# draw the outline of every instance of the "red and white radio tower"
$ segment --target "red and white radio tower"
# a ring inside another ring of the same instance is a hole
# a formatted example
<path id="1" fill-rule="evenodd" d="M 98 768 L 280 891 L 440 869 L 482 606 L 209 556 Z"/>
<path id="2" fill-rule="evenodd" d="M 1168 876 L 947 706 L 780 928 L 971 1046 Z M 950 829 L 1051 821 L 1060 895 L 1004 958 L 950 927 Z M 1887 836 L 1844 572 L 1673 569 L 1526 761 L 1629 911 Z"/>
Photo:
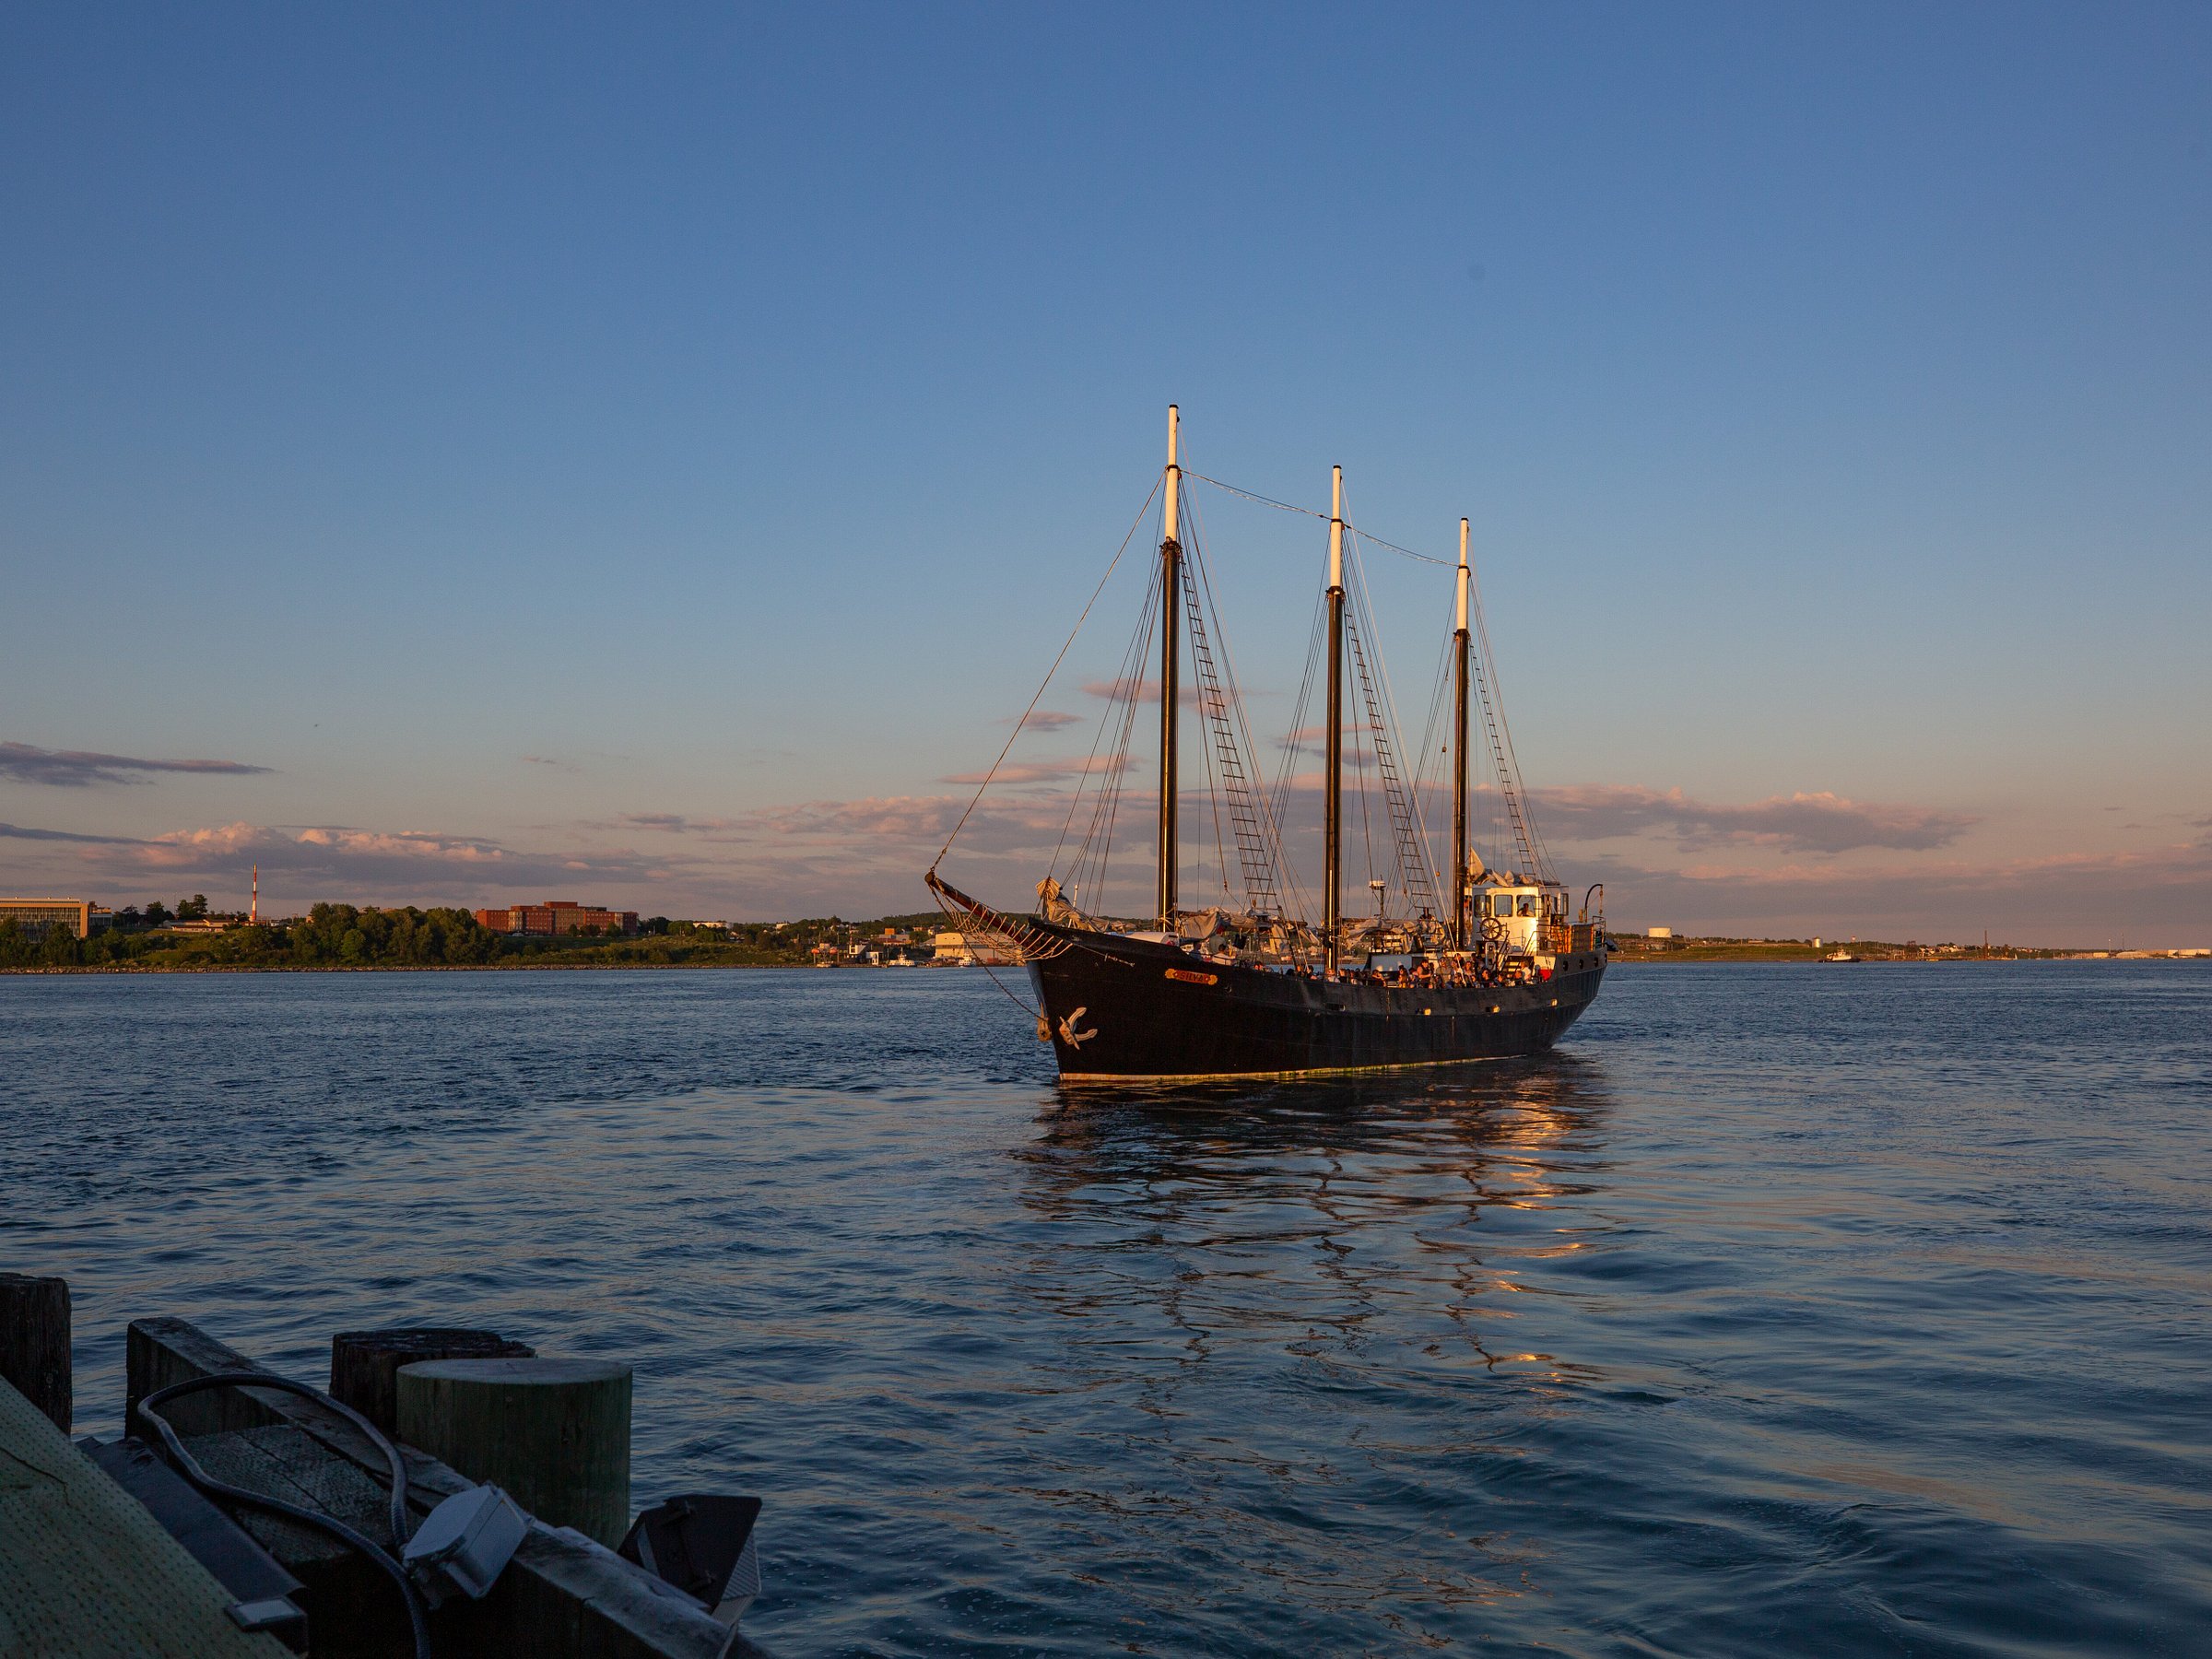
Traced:
<path id="1" fill-rule="evenodd" d="M 256 863 L 253 867 L 252 887 L 252 894 L 250 909 L 250 923 L 258 923 L 258 866 Z"/>

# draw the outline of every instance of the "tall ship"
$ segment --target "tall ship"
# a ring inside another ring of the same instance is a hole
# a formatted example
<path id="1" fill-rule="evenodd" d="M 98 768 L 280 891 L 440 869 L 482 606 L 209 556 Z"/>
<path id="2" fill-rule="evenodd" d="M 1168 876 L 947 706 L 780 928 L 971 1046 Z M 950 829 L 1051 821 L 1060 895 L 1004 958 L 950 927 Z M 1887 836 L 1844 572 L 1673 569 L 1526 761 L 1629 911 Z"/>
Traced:
<path id="1" fill-rule="evenodd" d="M 1598 994 L 1608 956 L 1600 884 L 1575 897 L 1554 875 L 1514 759 L 1461 519 L 1457 565 L 1382 541 L 1347 521 L 1342 468 L 1333 468 L 1328 514 L 1266 499 L 1186 469 L 1177 408 L 1169 407 L 1167 465 L 1153 492 L 1160 537 L 1145 602 L 1118 677 L 1088 688 L 1108 700 L 1088 758 L 1043 770 L 1073 777 L 1059 837 L 1030 909 L 1003 910 L 958 888 L 939 872 L 993 783 L 1036 775 L 1005 762 L 1026 726 L 1071 723 L 1036 711 L 1085 623 L 1081 620 L 924 879 L 953 924 L 1028 971 L 1040 1040 L 1051 1042 L 1064 1083 L 1120 1084 L 1296 1077 L 1455 1064 L 1537 1053 L 1552 1046 Z M 1270 787 L 1230 664 L 1197 530 L 1194 483 L 1327 523 L 1327 561 L 1301 690 Z M 1424 560 L 1452 573 L 1452 623 L 1416 764 L 1408 770 L 1361 571 L 1363 545 Z M 1128 888 L 1129 835 L 1114 865 L 1115 831 L 1137 816 L 1151 819 L 1146 913 L 1113 915 L 1114 881 Z M 1124 815 L 1140 713 L 1158 701 L 1155 799 Z M 1370 900 L 1352 915 L 1344 903 L 1357 840 Z M 1319 895 L 1300 881 L 1298 851 L 1311 872 L 1312 806 L 1319 805 Z M 1427 825 L 1449 787 L 1450 841 L 1438 857 Z M 1471 837 L 1471 818 L 1487 811 L 1495 862 L 1486 861 Z M 1136 535 L 1134 528 L 1091 598 L 1093 606 Z M 1059 802 L 1030 800 L 1029 821 L 1047 819 Z M 1185 724 L 1196 725 L 1195 766 L 1184 765 Z M 1303 725 L 1318 683 L 1321 725 Z M 1211 867 L 1215 891 L 1184 891 Z M 1317 749 L 1318 780 L 1300 764 Z"/>

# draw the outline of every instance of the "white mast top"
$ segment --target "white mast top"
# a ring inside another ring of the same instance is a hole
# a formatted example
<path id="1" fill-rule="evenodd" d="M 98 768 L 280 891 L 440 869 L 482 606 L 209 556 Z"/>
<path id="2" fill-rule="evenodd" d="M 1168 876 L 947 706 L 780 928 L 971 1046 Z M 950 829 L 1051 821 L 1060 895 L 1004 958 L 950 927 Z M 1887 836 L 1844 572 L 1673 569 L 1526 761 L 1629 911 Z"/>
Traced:
<path id="1" fill-rule="evenodd" d="M 1179 541 L 1179 498 L 1180 494 L 1179 436 L 1179 413 L 1177 406 L 1170 405 L 1168 412 L 1168 457 L 1166 473 L 1165 527 L 1165 540 Z"/>
<path id="2" fill-rule="evenodd" d="M 1341 465 L 1333 467 L 1329 587 L 1333 590 L 1340 590 L 1343 586 L 1342 541 L 1343 534 L 1342 507 L 1342 470 Z"/>
<path id="3" fill-rule="evenodd" d="M 1470 571 L 1468 558 L 1469 537 L 1469 521 L 1463 516 L 1460 526 L 1459 556 L 1456 581 L 1456 630 L 1463 634 L 1467 631 Z"/>

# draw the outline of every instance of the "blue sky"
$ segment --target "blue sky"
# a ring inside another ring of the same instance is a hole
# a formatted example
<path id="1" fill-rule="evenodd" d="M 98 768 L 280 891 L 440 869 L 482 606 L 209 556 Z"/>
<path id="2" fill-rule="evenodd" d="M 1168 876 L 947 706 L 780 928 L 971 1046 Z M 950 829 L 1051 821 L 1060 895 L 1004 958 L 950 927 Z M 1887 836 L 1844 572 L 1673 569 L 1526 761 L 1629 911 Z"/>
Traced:
<path id="1" fill-rule="evenodd" d="M 2212 943 L 2212 13 L 2014 6 L 1914 7 L 1283 8 L 14 8 L 0 28 L 0 888 L 236 899 L 257 858 L 266 898 L 481 902 L 565 894 L 674 913 L 761 916 L 912 908 L 957 777 L 988 763 L 1153 480 L 1172 399 L 1200 470 L 1312 506 L 1341 462 L 1359 522 L 1438 554 L 1468 514 L 1522 761 L 1564 870 L 1606 879 L 1616 921 L 1751 930 Z M 1288 721 L 1320 556 L 1319 527 L 1216 496 L 1202 501 L 1255 721 Z M 1428 683 L 1444 595 L 1430 568 L 1384 558 L 1371 572 L 1402 703 Z M 1121 613 L 1070 653 L 1071 685 L 1111 672 L 1126 628 Z M 171 771 L 67 759 L 86 755 L 263 769 Z M 987 872 L 1006 899 L 1033 877 L 1015 853 Z"/>

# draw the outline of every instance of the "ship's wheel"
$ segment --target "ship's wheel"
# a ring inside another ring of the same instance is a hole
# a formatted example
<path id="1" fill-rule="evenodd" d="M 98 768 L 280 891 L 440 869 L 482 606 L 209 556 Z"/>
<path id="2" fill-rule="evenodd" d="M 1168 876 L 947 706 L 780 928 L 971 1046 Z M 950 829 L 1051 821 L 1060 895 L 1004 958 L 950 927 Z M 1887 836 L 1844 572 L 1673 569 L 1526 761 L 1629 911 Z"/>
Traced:
<path id="1" fill-rule="evenodd" d="M 1506 931 L 1501 919 L 1494 915 L 1486 915 L 1480 919 L 1479 932 L 1485 941 L 1494 944 L 1501 940 Z"/>

